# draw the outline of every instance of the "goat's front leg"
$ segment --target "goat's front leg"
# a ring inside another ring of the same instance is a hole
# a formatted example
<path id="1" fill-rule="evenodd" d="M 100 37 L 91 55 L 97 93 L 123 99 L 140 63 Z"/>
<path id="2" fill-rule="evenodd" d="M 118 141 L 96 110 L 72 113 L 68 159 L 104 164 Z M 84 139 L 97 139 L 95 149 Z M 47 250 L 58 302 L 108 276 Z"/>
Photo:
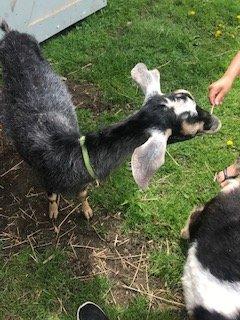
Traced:
<path id="1" fill-rule="evenodd" d="M 58 208 L 60 200 L 60 195 L 55 193 L 48 193 L 49 207 L 49 215 L 50 219 L 57 219 L 59 211 L 58 212 Z"/>
<path id="2" fill-rule="evenodd" d="M 87 220 L 88 220 L 93 217 L 93 212 L 88 202 L 88 188 L 84 189 L 86 190 L 80 192 L 79 195 L 80 198 L 82 203 L 82 210 Z"/>
<path id="3" fill-rule="evenodd" d="M 151 97 L 157 94 L 157 95 L 161 95 L 162 94 L 160 86 L 160 74 L 158 70 L 156 69 L 152 70 L 148 70 L 145 64 L 141 63 L 139 63 L 132 69 L 131 74 L 131 76 L 134 81 L 139 85 L 143 92 L 145 96 L 145 102 Z"/>

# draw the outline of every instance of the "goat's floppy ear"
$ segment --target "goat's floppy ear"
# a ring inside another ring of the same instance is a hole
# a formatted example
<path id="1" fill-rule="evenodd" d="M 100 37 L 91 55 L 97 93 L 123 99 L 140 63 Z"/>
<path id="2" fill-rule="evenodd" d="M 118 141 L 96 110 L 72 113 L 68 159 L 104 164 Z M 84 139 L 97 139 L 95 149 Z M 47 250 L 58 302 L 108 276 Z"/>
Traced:
<path id="1" fill-rule="evenodd" d="M 148 140 L 142 145 L 134 150 L 131 161 L 132 172 L 134 179 L 140 188 L 143 189 L 147 188 L 150 179 L 158 168 L 164 163 L 165 159 L 165 155 L 167 143 L 168 135 L 163 133 L 164 132 L 157 130 L 153 130 Z"/>

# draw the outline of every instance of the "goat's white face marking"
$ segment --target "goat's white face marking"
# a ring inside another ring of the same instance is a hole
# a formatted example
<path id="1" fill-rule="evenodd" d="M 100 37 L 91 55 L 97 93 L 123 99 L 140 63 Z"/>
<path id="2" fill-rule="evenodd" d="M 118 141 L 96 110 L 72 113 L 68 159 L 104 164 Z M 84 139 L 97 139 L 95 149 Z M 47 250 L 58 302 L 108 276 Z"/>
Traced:
<path id="1" fill-rule="evenodd" d="M 203 132 L 204 130 L 204 121 L 194 120 L 194 122 L 189 122 L 188 119 L 192 117 L 193 118 L 197 119 L 199 118 L 197 109 L 197 105 L 191 94 L 187 91 L 182 89 L 174 92 L 172 100 L 170 97 L 166 98 L 167 102 L 166 106 L 174 111 L 175 115 L 181 119 L 181 134 L 186 135 L 195 135 L 199 132 Z"/>
<path id="2" fill-rule="evenodd" d="M 184 269 L 184 275 L 182 279 L 186 306 L 190 316 L 195 307 L 201 306 L 210 311 L 214 311 L 226 317 L 233 318 L 240 312 L 240 282 L 232 282 L 220 280 L 212 275 L 209 270 L 205 269 L 196 257 L 197 247 L 196 241 L 188 251 L 188 257 Z"/>
<path id="3" fill-rule="evenodd" d="M 169 108 L 173 108 L 176 115 L 178 116 L 184 113 L 187 113 L 192 116 L 197 115 L 196 104 L 196 102 L 187 96 L 186 99 L 181 99 L 179 96 L 179 99 L 177 99 L 174 101 L 167 98 L 167 105 Z"/>

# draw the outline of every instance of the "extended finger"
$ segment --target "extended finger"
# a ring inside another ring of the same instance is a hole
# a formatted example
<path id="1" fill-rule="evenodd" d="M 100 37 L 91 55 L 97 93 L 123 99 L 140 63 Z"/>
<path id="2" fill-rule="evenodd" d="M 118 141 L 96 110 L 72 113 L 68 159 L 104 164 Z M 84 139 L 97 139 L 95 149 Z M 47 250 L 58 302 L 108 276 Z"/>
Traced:
<path id="1" fill-rule="evenodd" d="M 209 93 L 209 99 L 211 104 L 214 105 L 215 103 L 215 99 L 219 93 L 220 89 L 216 88 L 212 88 L 210 92 Z"/>
<path id="2" fill-rule="evenodd" d="M 220 91 L 217 95 L 216 97 L 215 95 L 214 103 L 217 105 L 221 104 L 224 98 L 225 94 L 225 92 L 224 91 Z"/>

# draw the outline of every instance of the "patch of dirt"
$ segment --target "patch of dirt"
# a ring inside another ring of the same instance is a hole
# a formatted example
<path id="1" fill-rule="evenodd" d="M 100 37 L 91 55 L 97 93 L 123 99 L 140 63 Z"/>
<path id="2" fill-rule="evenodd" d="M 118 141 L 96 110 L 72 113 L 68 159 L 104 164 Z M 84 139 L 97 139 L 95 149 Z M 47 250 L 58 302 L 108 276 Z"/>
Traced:
<path id="1" fill-rule="evenodd" d="M 103 111 L 107 111 L 112 109 L 110 104 L 104 103 L 102 101 L 101 93 L 93 84 L 85 83 L 78 84 L 70 80 L 66 79 L 66 83 L 71 94 L 72 94 L 72 98 L 73 102 L 76 107 L 76 108 L 80 108 L 89 109 L 96 115 L 100 114 Z"/>
<path id="2" fill-rule="evenodd" d="M 61 198 L 59 218 L 55 221 L 51 221 L 48 216 L 48 202 L 44 191 L 39 185 L 32 170 L 28 166 L 18 155 L 4 133 L 4 128 L 0 125 L 0 242 L 2 246 L 2 251 L 6 257 L 18 252 L 27 247 L 31 248 L 33 258 L 37 259 L 37 253 L 43 252 L 46 248 L 59 247 L 64 247 L 68 253 L 69 263 L 76 278 L 86 281 L 97 275 L 105 276 L 114 284 L 109 292 L 109 302 L 117 304 L 125 304 L 137 295 L 143 295 L 149 299 L 149 309 L 155 305 L 173 308 L 183 308 L 181 295 L 172 296 L 168 289 L 164 287 L 160 280 L 150 276 L 148 268 L 149 264 L 149 251 L 153 249 L 155 245 L 153 241 L 148 241 L 138 234 L 126 235 L 122 233 L 120 228 L 122 223 L 121 212 L 110 213 L 94 207 L 95 217 L 88 223 L 81 213 L 79 202 L 75 199 Z M 92 97 L 92 85 L 87 93 L 82 91 L 82 86 L 72 84 L 70 86 L 74 96 L 74 101 L 76 105 L 92 107 L 95 100 L 97 113 L 104 110 L 104 105 L 98 105 L 98 95 Z"/>

